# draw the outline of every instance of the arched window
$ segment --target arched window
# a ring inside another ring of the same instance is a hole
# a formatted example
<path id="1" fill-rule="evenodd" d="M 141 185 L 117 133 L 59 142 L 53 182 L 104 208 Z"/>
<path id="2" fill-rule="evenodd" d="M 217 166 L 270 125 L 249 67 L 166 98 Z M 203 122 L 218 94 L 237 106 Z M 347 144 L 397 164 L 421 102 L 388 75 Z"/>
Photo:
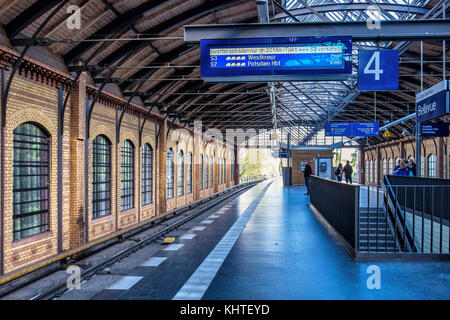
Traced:
<path id="1" fill-rule="evenodd" d="M 174 196 L 174 166 L 173 151 L 174 150 L 170 149 L 167 151 L 166 172 L 166 195 L 167 199 L 173 198 Z"/>
<path id="2" fill-rule="evenodd" d="M 388 168 L 388 172 L 391 176 L 393 173 L 394 167 L 393 158 L 389 158 L 388 164 L 389 170 Z"/>
<path id="3" fill-rule="evenodd" d="M 129 140 L 125 140 L 122 144 L 121 151 L 121 210 L 124 211 L 130 209 L 134 207 L 134 145 Z"/>
<path id="4" fill-rule="evenodd" d="M 93 206 L 93 219 L 109 215 L 111 214 L 111 143 L 104 135 L 98 135 L 93 142 L 93 162 L 92 164 L 93 178 L 92 182 L 93 186 L 92 202 Z"/>
<path id="5" fill-rule="evenodd" d="M 223 184 L 222 183 L 222 172 L 223 174 L 222 167 L 222 160 L 220 157 L 218 160 L 219 164 L 218 162 L 218 171 L 219 175 L 218 180 L 219 185 Z"/>
<path id="6" fill-rule="evenodd" d="M 428 163 L 428 177 L 431 178 L 436 178 L 436 157 L 434 154 L 430 154 L 427 159 Z"/>
<path id="7" fill-rule="evenodd" d="M 383 159 L 382 161 L 383 179 L 384 177 L 384 176 L 388 174 L 387 169 L 387 163 L 386 159 Z"/>
<path id="8" fill-rule="evenodd" d="M 227 183 L 226 182 L 226 159 L 224 156 L 223 161 L 223 184 Z"/>
<path id="9" fill-rule="evenodd" d="M 374 160 L 374 179 L 373 181 L 374 183 L 378 183 L 378 160 Z"/>
<path id="10" fill-rule="evenodd" d="M 205 182 L 204 189 L 209 189 L 209 158 L 206 154 L 205 159 Z"/>
<path id="11" fill-rule="evenodd" d="M 233 182 L 234 180 L 234 173 L 235 169 L 234 162 L 234 157 L 231 157 L 230 170 L 230 181 Z"/>
<path id="12" fill-rule="evenodd" d="M 367 159 L 365 167 L 365 180 L 366 182 L 370 182 L 369 177 L 369 162 Z"/>
<path id="13" fill-rule="evenodd" d="M 370 181 L 371 182 L 373 183 L 374 182 L 373 169 L 373 160 L 371 160 L 370 163 L 369 175 Z"/>
<path id="14" fill-rule="evenodd" d="M 204 176 L 203 167 L 203 163 L 204 159 L 202 154 L 200 154 L 200 158 L 199 171 L 199 186 L 200 190 L 203 190 L 203 180 Z"/>
<path id="15" fill-rule="evenodd" d="M 184 155 L 183 151 L 179 151 L 178 153 L 178 157 L 177 176 L 177 184 L 178 196 L 180 196 L 184 195 Z"/>
<path id="16" fill-rule="evenodd" d="M 210 171 L 209 188 L 213 188 L 214 182 L 214 157 L 212 156 L 210 156 Z"/>
<path id="17" fill-rule="evenodd" d="M 420 171 L 421 177 L 425 177 L 425 158 L 422 154 L 421 157 L 421 168 L 420 168 L 421 170 Z"/>
<path id="18" fill-rule="evenodd" d="M 153 149 L 149 144 L 145 144 L 143 149 L 142 160 L 142 204 L 145 205 L 152 203 L 152 188 L 153 166 Z"/>
<path id="19" fill-rule="evenodd" d="M 192 192 L 192 154 L 191 152 L 188 152 L 187 157 L 187 194 L 193 193 Z"/>
<path id="20" fill-rule="evenodd" d="M 398 156 L 395 160 L 394 168 L 394 170 L 397 165 L 398 165 L 398 161 L 401 160 Z"/>
<path id="21" fill-rule="evenodd" d="M 50 183 L 49 170 L 49 154 L 50 138 L 48 134 L 38 126 L 32 123 L 24 123 L 16 128 L 13 133 L 13 239 L 18 240 L 33 235 L 45 232 L 49 230 L 49 187 Z"/>

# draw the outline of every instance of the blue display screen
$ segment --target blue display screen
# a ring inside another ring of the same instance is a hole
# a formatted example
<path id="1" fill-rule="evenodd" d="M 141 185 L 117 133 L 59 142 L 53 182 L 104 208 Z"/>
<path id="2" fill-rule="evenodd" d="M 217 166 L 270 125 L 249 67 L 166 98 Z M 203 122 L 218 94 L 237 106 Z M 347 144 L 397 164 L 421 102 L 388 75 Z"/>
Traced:
<path id="1" fill-rule="evenodd" d="M 353 136 L 357 137 L 362 136 L 379 136 L 379 122 L 330 122 L 326 123 L 325 130 L 325 136 Z"/>
<path id="2" fill-rule="evenodd" d="M 379 123 L 377 122 L 357 122 L 353 123 L 353 136 L 379 136 Z"/>
<path id="3" fill-rule="evenodd" d="M 352 128 L 351 123 L 347 122 L 336 122 L 332 123 L 328 122 L 329 123 L 326 123 L 325 131 L 325 135 L 328 136 L 352 136 Z"/>
<path id="4" fill-rule="evenodd" d="M 345 79 L 351 74 L 351 37 L 329 37 L 325 38 L 315 37 L 311 38 L 277 38 L 241 39 L 201 40 L 201 75 L 207 81 L 262 81 L 324 79 L 324 80 Z"/>
<path id="5" fill-rule="evenodd" d="M 422 137 L 448 137 L 449 135 L 449 123 L 422 123 L 421 127 L 421 131 Z"/>

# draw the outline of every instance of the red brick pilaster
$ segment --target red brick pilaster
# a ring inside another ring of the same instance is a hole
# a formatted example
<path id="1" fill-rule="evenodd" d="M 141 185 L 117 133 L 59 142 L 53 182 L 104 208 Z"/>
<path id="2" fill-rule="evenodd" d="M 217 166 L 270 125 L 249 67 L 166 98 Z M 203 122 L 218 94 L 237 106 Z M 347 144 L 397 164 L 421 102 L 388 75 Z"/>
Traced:
<path id="1" fill-rule="evenodd" d="M 157 154 L 159 158 L 158 161 L 158 177 L 157 181 L 158 185 L 158 196 L 157 200 L 158 202 L 157 206 L 158 214 L 164 213 L 166 210 L 166 157 L 167 141 L 166 137 L 167 131 L 167 120 L 165 120 L 160 124 L 161 128 L 158 128 L 159 136 L 157 137 L 158 141 L 158 152 Z M 176 192 L 176 189 L 173 191 Z"/>
<path id="2" fill-rule="evenodd" d="M 84 243 L 85 235 L 85 208 L 86 204 L 85 193 L 85 173 L 85 146 L 86 124 L 86 75 L 84 72 L 80 77 L 77 85 L 74 89 L 71 96 L 70 113 L 70 186 L 70 199 L 71 204 L 70 209 L 70 246 L 74 247 Z"/>

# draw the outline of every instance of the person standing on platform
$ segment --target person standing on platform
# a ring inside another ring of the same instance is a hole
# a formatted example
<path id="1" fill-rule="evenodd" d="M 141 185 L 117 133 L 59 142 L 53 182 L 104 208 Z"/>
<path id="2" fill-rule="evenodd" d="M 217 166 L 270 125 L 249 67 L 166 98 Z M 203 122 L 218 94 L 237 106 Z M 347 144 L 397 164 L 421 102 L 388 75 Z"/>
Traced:
<path id="1" fill-rule="evenodd" d="M 409 172 L 408 176 L 416 176 L 416 164 L 413 157 L 410 157 L 408 161 L 407 168 Z"/>
<path id="2" fill-rule="evenodd" d="M 304 163 L 304 169 L 303 173 L 304 173 L 305 182 L 307 189 L 307 193 L 304 195 L 310 195 L 310 177 L 312 173 L 312 169 L 310 165 L 309 166 L 308 161 L 305 160 Z"/>
<path id="3" fill-rule="evenodd" d="M 351 165 L 350 166 L 350 161 L 347 160 L 344 168 L 344 172 L 346 181 L 346 183 L 348 183 L 352 184 L 352 179 L 353 169 Z"/>
<path id="4" fill-rule="evenodd" d="M 342 182 L 343 168 L 343 166 L 341 162 L 335 172 L 336 177 L 337 179 L 337 181 Z"/>
<path id="5" fill-rule="evenodd" d="M 400 168 L 393 172 L 393 175 L 402 176 L 408 176 L 409 174 L 409 172 L 404 161 L 402 159 L 400 162 Z"/>

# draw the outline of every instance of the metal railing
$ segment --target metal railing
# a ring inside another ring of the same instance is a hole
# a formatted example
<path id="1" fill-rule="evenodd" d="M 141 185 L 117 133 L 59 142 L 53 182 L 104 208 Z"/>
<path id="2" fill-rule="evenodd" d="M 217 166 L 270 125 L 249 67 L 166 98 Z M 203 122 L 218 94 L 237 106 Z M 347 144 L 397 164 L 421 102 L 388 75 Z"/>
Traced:
<path id="1" fill-rule="evenodd" d="M 450 180 L 412 178 L 408 177 L 385 176 L 383 181 L 378 186 L 371 186 L 351 185 L 320 178 L 313 177 L 311 183 L 311 203 L 327 221 L 352 247 L 356 253 L 401 253 L 450 255 Z"/>
<path id="2" fill-rule="evenodd" d="M 253 176 L 246 176 L 240 177 L 240 183 L 245 183 L 258 181 L 265 180 L 265 179 L 263 175 L 255 175 Z"/>
<path id="3" fill-rule="evenodd" d="M 386 176 L 384 180 L 385 192 L 385 206 L 388 213 L 393 224 L 393 229 L 396 234 L 399 246 L 399 251 L 437 254 L 449 254 L 450 232 L 449 234 L 450 208 L 450 185 L 448 180 L 430 179 L 425 180 L 421 179 L 402 178 Z"/>

